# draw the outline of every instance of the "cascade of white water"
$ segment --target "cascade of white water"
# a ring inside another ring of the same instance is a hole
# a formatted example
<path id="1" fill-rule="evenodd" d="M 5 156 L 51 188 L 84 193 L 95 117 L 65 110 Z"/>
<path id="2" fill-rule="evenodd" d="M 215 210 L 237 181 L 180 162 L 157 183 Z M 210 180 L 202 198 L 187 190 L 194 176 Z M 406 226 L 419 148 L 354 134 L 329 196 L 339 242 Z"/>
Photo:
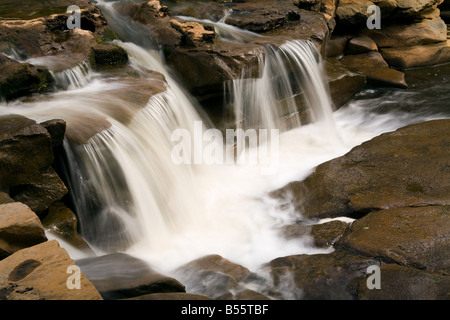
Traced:
<path id="1" fill-rule="evenodd" d="M 78 65 L 72 68 L 57 72 L 51 72 L 56 83 L 56 86 L 63 89 L 71 89 L 83 87 L 87 85 L 91 81 L 93 77 L 93 71 L 89 63 L 85 61 Z"/>
<path id="2" fill-rule="evenodd" d="M 333 109 L 327 85 L 324 80 L 324 73 L 321 58 L 314 45 L 309 41 L 296 40 L 287 42 L 280 47 L 265 45 L 265 57 L 260 57 L 259 61 L 261 77 L 255 78 L 249 77 L 244 70 L 240 79 L 236 79 L 227 84 L 231 93 L 230 104 L 234 110 L 236 122 L 236 127 L 245 128 L 279 128 L 283 130 L 299 127 L 303 121 L 321 123 L 327 130 L 331 139 L 338 139 L 332 117 Z"/>
<path id="3" fill-rule="evenodd" d="M 179 128 L 191 130 L 195 122 L 202 119 L 197 112 L 190 99 L 169 75 L 159 60 L 156 52 L 148 51 L 134 44 L 115 41 L 128 52 L 132 64 L 137 68 L 154 70 L 164 73 L 168 89 L 162 93 L 152 96 L 145 107 L 136 113 L 127 126 L 108 118 L 112 126 L 91 138 L 88 144 L 74 147 L 66 146 L 69 157 L 70 166 L 79 170 L 72 169 L 71 181 L 73 197 L 79 213 L 85 216 L 80 219 L 80 228 L 83 235 L 95 245 L 109 251 L 122 250 L 137 242 L 143 242 L 148 249 L 158 245 L 171 234 L 196 219 L 191 213 L 199 213 L 200 209 L 196 208 L 196 195 L 192 177 L 194 167 L 186 166 L 178 166 L 170 160 L 172 143 L 170 139 L 173 131 Z M 76 187 L 85 184 L 85 190 Z"/>

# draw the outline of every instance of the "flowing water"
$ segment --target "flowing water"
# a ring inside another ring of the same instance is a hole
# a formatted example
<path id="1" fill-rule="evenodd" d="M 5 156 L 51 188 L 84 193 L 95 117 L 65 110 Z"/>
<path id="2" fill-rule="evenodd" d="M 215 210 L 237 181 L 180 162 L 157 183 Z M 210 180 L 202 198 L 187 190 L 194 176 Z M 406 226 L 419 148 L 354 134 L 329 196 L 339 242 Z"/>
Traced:
<path id="1" fill-rule="evenodd" d="M 448 105 L 449 67 L 443 66 L 427 69 L 436 76 L 428 83 L 423 82 L 419 71 L 410 72 L 414 86 L 409 90 L 366 89 L 344 107 L 336 111 L 331 104 L 319 56 L 311 43 L 294 40 L 279 47 L 267 46 L 260 60 L 261 78 L 252 79 L 244 75 L 230 83 L 232 95 L 227 98 L 235 110 L 237 128 L 254 128 L 280 129 L 276 170 L 271 174 L 261 174 L 261 163 L 176 165 L 171 157 L 174 145 L 171 136 L 180 127 L 195 136 L 196 124 L 201 123 L 200 138 L 212 125 L 192 99 L 171 76 L 158 52 L 150 48 L 152 40 L 130 37 L 120 21 L 127 21 L 115 12 L 111 3 L 99 2 L 101 8 L 115 19 L 115 28 L 122 28 L 122 41 L 115 41 L 129 53 L 131 67 L 138 72 L 153 70 L 164 74 L 166 90 L 150 97 L 143 105 L 128 97 L 142 92 L 142 84 L 106 74 L 93 72 L 87 64 L 54 73 L 59 89 L 52 94 L 19 102 L 0 104 L 0 114 L 17 113 L 41 121 L 62 117 L 77 132 L 90 131 L 97 120 L 104 126 L 82 144 L 64 141 L 66 179 L 79 220 L 81 234 L 99 255 L 111 252 L 125 252 L 149 262 L 156 269 L 168 274 L 181 265 L 204 255 L 216 254 L 255 271 L 263 264 L 277 257 L 295 254 L 330 253 L 333 249 L 319 249 L 312 246 L 309 238 L 287 240 L 281 233 L 282 228 L 302 218 L 290 205 L 269 197 L 268 193 L 292 181 L 304 179 L 318 164 L 346 153 L 353 147 L 375 136 L 411 123 L 450 116 Z M 309 118 L 307 123 L 302 123 L 292 84 L 301 87 Z M 232 28 L 233 36 L 226 34 L 228 41 L 244 41 L 249 33 Z M 277 121 L 287 114 L 293 120 L 288 128 Z M 80 254 L 67 246 L 68 251 L 80 258 Z M 225 145 L 225 153 L 234 147 Z M 266 142 L 262 142 L 257 148 L 264 148 Z M 293 69 L 296 77 L 290 76 Z"/>

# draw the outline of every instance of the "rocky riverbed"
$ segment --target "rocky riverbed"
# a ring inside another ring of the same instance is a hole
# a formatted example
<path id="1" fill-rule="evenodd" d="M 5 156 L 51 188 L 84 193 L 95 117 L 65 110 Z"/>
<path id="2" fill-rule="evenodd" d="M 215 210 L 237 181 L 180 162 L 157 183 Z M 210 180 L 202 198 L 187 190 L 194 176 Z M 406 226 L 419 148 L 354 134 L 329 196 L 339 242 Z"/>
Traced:
<path id="1" fill-rule="evenodd" d="M 59 112 L 42 121 L 2 111 L 0 121 L 0 299 L 370 299 L 450 299 L 450 121 L 445 111 L 440 119 L 412 124 L 381 135 L 354 148 L 344 155 L 319 165 L 311 174 L 269 193 L 273 199 L 294 206 L 295 222 L 278 230 L 283 237 L 293 240 L 309 237 L 311 246 L 328 250 L 328 254 L 302 254 L 279 257 L 267 262 L 256 272 L 214 253 L 182 265 L 169 274 L 164 274 L 139 259 L 124 253 L 112 253 L 96 257 L 87 243 L 78 233 L 77 216 L 69 196 L 71 190 L 64 180 L 64 139 L 81 146 L 99 132 L 110 127 L 113 120 L 128 125 L 133 116 L 146 105 L 149 98 L 165 90 L 168 80 L 158 71 L 131 69 L 128 53 L 113 41 L 122 38 L 121 31 L 108 16 L 109 12 L 86 1 L 75 1 L 81 8 L 81 29 L 68 30 L 66 23 L 69 14 L 54 9 L 67 7 L 66 0 L 51 8 L 34 2 L 27 17 L 11 12 L 12 2 L 5 1 L 0 7 L 0 100 L 6 109 L 44 100 L 63 89 L 54 75 L 87 63 L 95 72 L 126 80 L 127 86 L 115 91 L 103 104 L 110 120 L 97 114 L 90 116 L 74 109 L 67 114 Z M 322 56 L 334 109 L 343 107 L 364 89 L 411 90 L 438 75 L 436 68 L 410 79 L 410 68 L 434 66 L 450 62 L 450 46 L 447 29 L 449 6 L 441 0 L 419 1 L 370 1 L 336 0 L 262 1 L 168 1 L 123 2 L 116 10 L 137 25 L 152 41 L 135 38 L 138 44 L 149 48 L 158 44 L 169 67 L 178 72 L 179 80 L 218 127 L 227 127 L 232 116 L 225 100 L 224 84 L 243 75 L 259 76 L 259 61 L 266 45 L 277 45 L 292 39 L 311 40 Z M 213 22 L 220 21 L 251 32 L 244 41 L 226 41 L 218 35 Z M 374 4 L 381 8 L 382 29 L 366 29 L 367 7 Z M 379 266 L 382 277 L 380 290 L 370 290 L 366 284 L 368 266 Z M 73 266 L 81 267 L 81 290 L 69 289 L 67 269 Z M 68 243 L 91 257 L 73 260 L 53 237 Z M 449 85 L 444 71 L 442 83 Z M 193 17 L 196 21 L 184 20 L 185 16 Z"/>

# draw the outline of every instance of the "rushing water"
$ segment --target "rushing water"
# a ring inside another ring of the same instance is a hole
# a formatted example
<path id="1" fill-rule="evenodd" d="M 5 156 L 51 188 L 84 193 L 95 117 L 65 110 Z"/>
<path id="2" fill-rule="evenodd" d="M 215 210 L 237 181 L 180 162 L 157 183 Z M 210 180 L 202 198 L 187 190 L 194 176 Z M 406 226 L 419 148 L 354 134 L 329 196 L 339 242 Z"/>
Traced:
<path id="1" fill-rule="evenodd" d="M 304 179 L 318 164 L 344 154 L 355 146 L 375 136 L 411 123 L 450 116 L 448 88 L 450 73 L 447 65 L 427 69 L 431 77 L 414 70 L 408 74 L 413 85 L 410 90 L 388 89 L 366 89 L 347 105 L 336 111 L 332 108 L 318 53 L 308 42 L 292 41 L 279 47 L 267 46 L 260 60 L 261 78 L 252 79 L 245 76 L 230 83 L 232 95 L 228 99 L 235 109 L 237 128 L 280 128 L 277 169 L 274 174 L 261 174 L 261 165 L 245 162 L 241 164 L 177 165 L 170 156 L 174 145 L 171 136 L 176 129 L 183 128 L 194 135 L 196 123 L 202 122 L 201 137 L 211 126 L 194 101 L 171 76 L 159 55 L 142 36 L 127 38 L 129 31 L 122 29 L 122 41 L 115 42 L 129 53 L 131 66 L 138 72 L 149 68 L 165 75 L 166 91 L 152 96 L 143 106 L 127 99 L 135 91 L 140 91 L 142 84 L 130 83 L 125 79 L 93 72 L 86 63 L 54 74 L 60 89 L 55 93 L 28 101 L 0 104 L 0 114 L 18 113 L 40 121 L 56 118 L 65 119 L 70 127 L 83 131 L 92 123 L 85 119 L 99 119 L 109 124 L 83 144 L 65 143 L 67 179 L 80 224 L 80 232 L 99 255 L 109 252 L 123 251 L 145 260 L 158 270 L 169 274 L 180 265 L 207 254 L 217 254 L 256 271 L 260 265 L 274 258 L 294 254 L 328 253 L 334 249 L 319 249 L 312 246 L 309 238 L 287 240 L 282 234 L 283 227 L 298 220 L 300 215 L 289 206 L 269 197 L 267 193 L 292 181 Z M 302 87 L 309 117 L 308 123 L 302 123 L 292 84 Z M 249 34 L 235 28 L 227 29 L 221 21 L 222 35 L 230 41 L 244 41 Z M 99 3 L 108 16 L 115 18 L 115 28 L 124 28 L 125 18 L 118 15 L 110 3 Z M 289 129 L 277 122 L 284 114 L 293 117 Z M 288 77 L 293 69 L 297 77 Z"/>

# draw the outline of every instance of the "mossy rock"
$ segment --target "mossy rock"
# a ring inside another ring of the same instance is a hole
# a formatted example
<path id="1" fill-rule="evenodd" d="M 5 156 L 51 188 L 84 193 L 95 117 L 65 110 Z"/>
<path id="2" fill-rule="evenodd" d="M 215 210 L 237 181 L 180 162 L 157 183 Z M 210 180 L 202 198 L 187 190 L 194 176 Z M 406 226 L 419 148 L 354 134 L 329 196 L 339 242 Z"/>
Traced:
<path id="1" fill-rule="evenodd" d="M 96 46 L 91 48 L 90 61 L 91 65 L 96 68 L 107 66 L 116 66 L 125 65 L 128 61 L 128 55 L 126 51 L 122 48 L 118 46 L 112 44 L 108 44 L 104 43 L 100 40 Z"/>
<path id="2" fill-rule="evenodd" d="M 15 99 L 24 96 L 28 96 L 37 93 L 43 93 L 49 90 L 54 80 L 49 71 L 43 67 L 37 67 L 27 63 L 19 63 L 13 60 L 1 58 L 0 61 L 0 96 L 7 100 Z"/>

